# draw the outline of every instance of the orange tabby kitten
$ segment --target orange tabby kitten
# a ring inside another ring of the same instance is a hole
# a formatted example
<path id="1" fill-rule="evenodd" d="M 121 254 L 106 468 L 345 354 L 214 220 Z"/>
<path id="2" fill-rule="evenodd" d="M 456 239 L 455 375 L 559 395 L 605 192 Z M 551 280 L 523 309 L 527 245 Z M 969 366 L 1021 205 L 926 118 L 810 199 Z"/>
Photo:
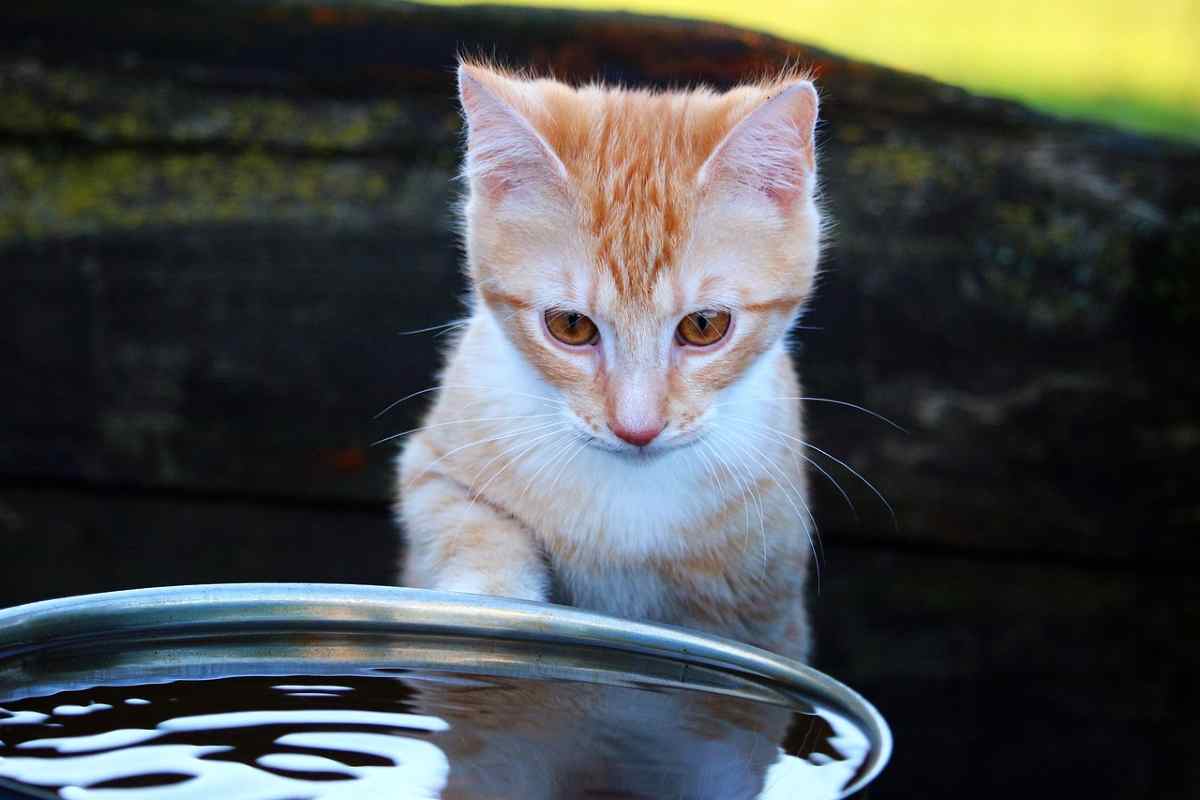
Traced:
<path id="1" fill-rule="evenodd" d="M 399 514 L 408 535 L 404 582 L 421 587 L 565 603 L 615 615 L 700 628 L 802 658 L 810 639 L 803 598 L 811 545 L 806 476 L 791 449 L 802 434 L 797 375 L 785 348 L 785 336 L 812 290 L 820 243 L 813 136 L 818 100 L 811 82 L 795 76 L 727 91 L 655 92 L 522 79 L 475 63 L 459 69 L 460 98 L 467 122 L 465 240 L 472 291 L 471 315 L 450 356 L 433 409 L 401 457 Z"/>

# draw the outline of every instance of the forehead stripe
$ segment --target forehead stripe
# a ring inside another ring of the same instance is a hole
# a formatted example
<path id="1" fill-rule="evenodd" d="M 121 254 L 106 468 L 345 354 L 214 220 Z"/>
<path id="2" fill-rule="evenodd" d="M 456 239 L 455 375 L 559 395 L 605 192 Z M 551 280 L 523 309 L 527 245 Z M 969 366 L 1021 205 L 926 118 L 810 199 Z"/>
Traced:
<path id="1" fill-rule="evenodd" d="M 480 291 L 486 302 L 491 305 L 500 305 L 507 306 L 523 310 L 528 310 L 533 308 L 533 304 L 518 296 L 489 287 L 482 287 Z"/>
<path id="2" fill-rule="evenodd" d="M 804 298 L 797 296 L 788 296 L 771 300 L 747 304 L 741 307 L 741 310 L 749 312 L 762 312 L 781 311 L 788 310 L 802 303 Z"/>

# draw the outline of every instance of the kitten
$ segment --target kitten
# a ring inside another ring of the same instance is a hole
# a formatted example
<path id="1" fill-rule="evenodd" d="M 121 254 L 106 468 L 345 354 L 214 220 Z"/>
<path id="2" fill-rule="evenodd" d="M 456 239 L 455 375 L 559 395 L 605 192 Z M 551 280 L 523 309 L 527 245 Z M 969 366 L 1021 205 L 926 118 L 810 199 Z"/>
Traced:
<path id="1" fill-rule="evenodd" d="M 470 185 L 463 216 L 472 311 L 449 357 L 427 424 L 410 439 L 401 457 L 398 512 L 408 537 L 403 581 L 411 586 L 564 603 L 617 616 L 696 627 L 800 658 L 807 656 L 810 636 L 803 600 L 813 530 L 804 471 L 795 452 L 802 433 L 798 378 L 786 350 L 785 336 L 812 291 L 820 237 L 813 135 L 819 100 L 811 82 L 795 75 L 727 91 L 654 92 L 523 79 L 480 64 L 463 63 L 457 77 L 468 130 L 464 175 Z"/>

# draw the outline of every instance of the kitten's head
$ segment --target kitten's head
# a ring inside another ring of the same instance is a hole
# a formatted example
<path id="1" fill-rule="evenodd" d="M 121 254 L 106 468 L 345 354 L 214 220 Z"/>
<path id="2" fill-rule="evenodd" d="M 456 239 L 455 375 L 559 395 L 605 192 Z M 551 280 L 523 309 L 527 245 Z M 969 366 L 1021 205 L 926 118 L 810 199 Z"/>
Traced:
<path id="1" fill-rule="evenodd" d="M 739 383 L 763 354 L 777 347 L 812 289 L 818 254 L 820 221 L 814 198 L 816 178 L 813 136 L 818 100 L 811 82 L 795 76 L 720 93 L 702 89 L 683 92 L 632 91 L 593 85 L 576 89 L 552 80 L 525 80 L 481 65 L 463 64 L 459 71 L 460 97 L 468 124 L 466 238 L 470 275 L 478 297 L 525 360 L 565 400 L 572 421 L 598 445 L 618 452 L 656 452 L 689 442 L 701 434 L 723 391 Z"/>

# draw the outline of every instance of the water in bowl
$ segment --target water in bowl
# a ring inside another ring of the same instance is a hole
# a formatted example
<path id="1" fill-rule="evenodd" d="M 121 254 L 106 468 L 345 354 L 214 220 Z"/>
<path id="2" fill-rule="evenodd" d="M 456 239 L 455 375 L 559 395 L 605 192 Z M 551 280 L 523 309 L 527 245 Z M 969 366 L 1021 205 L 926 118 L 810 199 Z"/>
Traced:
<path id="1" fill-rule="evenodd" d="M 78 800 L 176 800 L 423 799 L 654 798 L 816 800 L 838 797 L 866 760 L 870 745 L 858 728 L 835 713 L 799 702 L 633 681 L 600 683 L 419 669 L 359 669 L 346 674 L 240 676 L 76 688 L 42 696 L 0 697 L 0 781 L 32 795 Z"/>

